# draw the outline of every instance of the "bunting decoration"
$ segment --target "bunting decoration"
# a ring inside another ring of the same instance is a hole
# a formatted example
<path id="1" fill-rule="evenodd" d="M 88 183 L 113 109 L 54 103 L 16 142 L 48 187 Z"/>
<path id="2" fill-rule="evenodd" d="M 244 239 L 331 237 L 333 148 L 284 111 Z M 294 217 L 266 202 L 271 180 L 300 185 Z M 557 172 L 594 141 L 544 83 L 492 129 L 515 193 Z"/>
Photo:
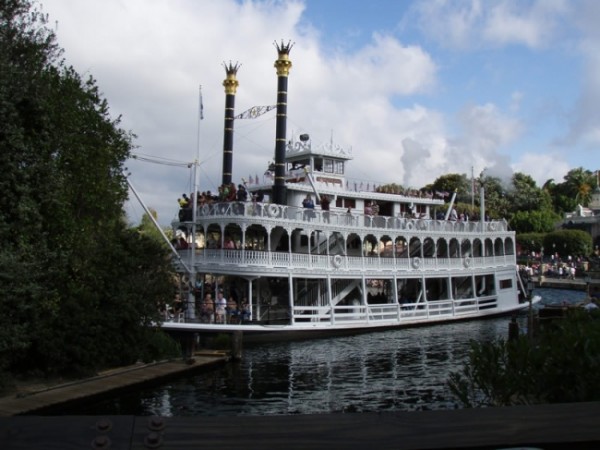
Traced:
<path id="1" fill-rule="evenodd" d="M 234 117 L 234 119 L 253 119 L 257 118 L 266 113 L 276 108 L 276 105 L 271 105 L 267 106 L 255 106 L 241 113 Z"/>

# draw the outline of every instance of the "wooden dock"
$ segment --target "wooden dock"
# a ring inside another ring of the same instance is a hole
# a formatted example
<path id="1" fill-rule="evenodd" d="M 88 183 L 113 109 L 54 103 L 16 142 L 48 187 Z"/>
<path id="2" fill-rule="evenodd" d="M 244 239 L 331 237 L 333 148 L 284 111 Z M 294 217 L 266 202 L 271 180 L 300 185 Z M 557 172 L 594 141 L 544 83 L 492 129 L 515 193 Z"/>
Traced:
<path id="1" fill-rule="evenodd" d="M 546 276 L 536 276 L 532 278 L 535 288 L 542 288 L 561 289 L 570 290 L 585 291 L 587 288 L 587 284 L 585 280 L 579 278 L 573 279 L 548 277 Z"/>
<path id="2" fill-rule="evenodd" d="M 0 449 L 8 450 L 130 449 L 137 450 L 153 448 L 174 450 L 206 448 L 258 450 L 273 449 L 347 449 L 478 449 L 482 450 L 528 448 L 548 450 L 567 449 L 600 449 L 600 430 L 597 425 L 600 414 L 600 402 L 564 404 L 436 411 L 272 416 L 247 416 L 225 417 L 214 416 L 186 417 L 85 416 L 53 417 L 20 416 L 0 419 Z"/>
<path id="3" fill-rule="evenodd" d="M 56 408 L 62 405 L 73 404 L 113 394 L 120 391 L 154 383 L 162 382 L 166 379 L 213 368 L 229 361 L 229 356 L 221 352 L 196 353 L 193 358 L 186 361 L 182 360 L 167 361 L 148 364 L 138 364 L 131 366 L 102 372 L 98 376 L 40 389 L 29 389 L 0 399 L 0 416 L 13 416 L 27 414 L 33 414 L 51 408 Z"/>

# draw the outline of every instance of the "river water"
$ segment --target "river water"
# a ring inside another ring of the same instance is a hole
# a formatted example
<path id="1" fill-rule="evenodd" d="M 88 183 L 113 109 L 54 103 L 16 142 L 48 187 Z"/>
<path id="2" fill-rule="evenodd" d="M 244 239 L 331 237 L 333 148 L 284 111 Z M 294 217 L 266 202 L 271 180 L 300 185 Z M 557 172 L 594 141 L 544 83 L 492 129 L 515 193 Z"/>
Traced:
<path id="1" fill-rule="evenodd" d="M 302 414 L 356 412 L 432 410 L 460 408 L 447 385 L 448 376 L 452 372 L 460 370 L 466 361 L 471 340 L 485 341 L 507 337 L 509 318 L 500 318 L 370 333 L 356 336 L 294 342 L 264 344 L 244 349 L 243 360 L 206 373 L 179 379 L 154 388 L 140 390 L 80 408 L 61 412 L 67 414 L 191 416 L 214 415 L 220 416 Z M 535 293 L 542 296 L 544 303 L 581 301 L 586 295 L 582 292 L 547 289 L 539 289 Z M 526 323 L 526 313 L 518 319 L 523 328 Z"/>

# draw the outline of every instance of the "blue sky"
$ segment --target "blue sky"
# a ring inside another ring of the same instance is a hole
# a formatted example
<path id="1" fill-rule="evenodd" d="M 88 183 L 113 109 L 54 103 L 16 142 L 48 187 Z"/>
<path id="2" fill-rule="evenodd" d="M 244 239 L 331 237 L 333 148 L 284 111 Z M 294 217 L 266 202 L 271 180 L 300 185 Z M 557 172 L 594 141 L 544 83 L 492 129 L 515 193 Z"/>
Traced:
<path id="1" fill-rule="evenodd" d="M 402 1 L 308 0 L 302 1 L 168 0 L 40 0 L 55 27 L 66 61 L 81 73 L 93 75 L 112 108 L 113 116 L 122 116 L 122 126 L 137 134 L 135 154 L 170 164 L 154 164 L 133 159 L 128 164 L 132 181 L 147 205 L 158 210 L 160 222 L 167 224 L 177 211 L 177 197 L 191 189 L 191 174 L 185 163 L 200 157 L 200 190 L 213 189 L 219 184 L 222 160 L 224 99 L 222 62 L 240 62 L 236 113 L 254 106 L 276 103 L 275 41 L 290 40 L 295 43 L 290 55 L 293 65 L 289 80 L 288 133 L 310 133 L 313 139 L 352 148 L 354 159 L 348 167 L 348 177 L 374 183 L 396 183 L 417 189 L 447 173 L 487 173 L 507 178 L 516 171 L 531 175 L 540 186 L 550 178 L 560 181 L 571 168 L 599 169 L 600 119 L 600 2 L 592 0 L 424 0 Z M 263 172 L 273 156 L 275 115 L 268 114 L 256 120 L 235 122 L 233 178 L 237 181 Z M 127 206 L 132 221 L 138 221 L 144 211 L 132 201 Z M 198 89 L 202 85 L 205 120 L 198 122 Z"/>

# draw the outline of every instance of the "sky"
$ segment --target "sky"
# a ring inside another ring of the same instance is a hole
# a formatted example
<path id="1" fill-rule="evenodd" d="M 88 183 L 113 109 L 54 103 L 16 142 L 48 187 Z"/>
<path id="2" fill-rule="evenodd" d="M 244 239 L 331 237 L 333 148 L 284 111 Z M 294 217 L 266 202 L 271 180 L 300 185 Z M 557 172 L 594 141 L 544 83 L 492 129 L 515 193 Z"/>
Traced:
<path id="1" fill-rule="evenodd" d="M 157 211 L 160 225 L 168 225 L 178 212 L 178 198 L 194 189 L 193 162 L 198 160 L 198 189 L 215 191 L 221 181 L 224 119 L 224 64 L 239 64 L 235 114 L 244 112 L 253 106 L 276 105 L 277 77 L 273 64 L 277 57 L 275 43 L 293 43 L 290 57 L 292 64 L 288 82 L 288 137 L 308 132 L 314 144 L 331 142 L 352 150 L 353 160 L 346 165 L 346 177 L 374 184 L 395 183 L 419 189 L 444 174 L 490 175 L 508 179 L 517 171 L 531 176 L 540 187 L 550 178 L 560 183 L 569 170 L 580 167 L 593 171 L 600 169 L 600 2 L 593 0 L 218 0 L 38 0 L 56 34 L 66 63 L 73 66 L 84 78 L 93 77 L 110 106 L 111 117 L 121 119 L 120 126 L 136 134 L 134 157 L 126 162 L 130 181 L 143 202 L 132 196 L 126 207 L 131 224 L 138 223 L 144 213 L 142 203 Z M 257 176 L 261 179 L 274 154 L 275 137 L 275 110 L 255 119 L 234 121 L 233 182 Z"/>

